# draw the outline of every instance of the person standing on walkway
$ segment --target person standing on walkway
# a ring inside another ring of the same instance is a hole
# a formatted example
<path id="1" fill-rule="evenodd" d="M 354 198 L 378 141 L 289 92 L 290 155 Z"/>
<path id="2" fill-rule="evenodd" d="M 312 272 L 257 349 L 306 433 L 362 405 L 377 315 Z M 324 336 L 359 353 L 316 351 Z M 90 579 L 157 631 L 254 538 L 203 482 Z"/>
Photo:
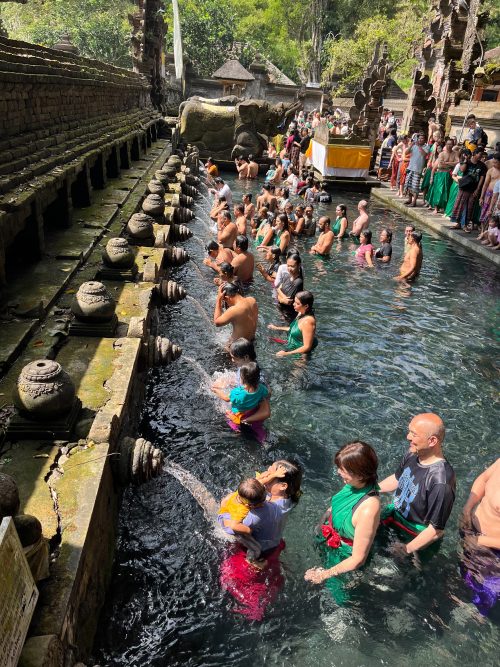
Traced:
<path id="1" fill-rule="evenodd" d="M 395 473 L 380 482 L 380 493 L 394 493 L 393 500 L 382 512 L 382 524 L 394 527 L 409 540 L 405 544 L 401 543 L 395 548 L 405 554 L 411 554 L 426 548 L 441 539 L 455 500 L 455 491 L 456 483 L 454 470 L 444 456 L 442 447 L 445 436 L 445 426 L 440 417 L 432 413 L 423 413 L 415 416 L 409 424 L 407 439 L 410 444 L 409 450 L 404 457 Z"/>
<path id="2" fill-rule="evenodd" d="M 422 178 L 422 172 L 425 166 L 430 149 L 425 143 L 425 135 L 422 133 L 418 135 L 417 142 L 405 150 L 405 154 L 409 155 L 410 159 L 406 173 L 405 188 L 408 198 L 404 203 L 408 206 L 416 207 L 417 200 L 419 195 Z"/>
<path id="3" fill-rule="evenodd" d="M 466 173 L 460 180 L 458 185 L 459 190 L 450 220 L 456 223 L 451 229 L 461 229 L 463 225 L 465 232 L 470 233 L 473 225 L 472 219 L 475 203 L 479 198 L 486 175 L 487 169 L 483 162 L 481 161 L 482 149 L 476 149 L 471 156 Z"/>

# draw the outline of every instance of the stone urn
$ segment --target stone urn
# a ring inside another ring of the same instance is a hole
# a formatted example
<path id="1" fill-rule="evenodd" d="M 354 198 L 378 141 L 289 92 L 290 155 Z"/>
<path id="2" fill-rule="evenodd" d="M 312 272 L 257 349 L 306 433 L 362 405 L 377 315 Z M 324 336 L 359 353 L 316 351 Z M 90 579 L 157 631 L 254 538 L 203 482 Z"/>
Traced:
<path id="1" fill-rule="evenodd" d="M 179 170 L 175 167 L 171 165 L 166 164 L 161 170 L 161 173 L 166 175 L 169 179 L 174 180 Z"/>
<path id="2" fill-rule="evenodd" d="M 130 218 L 127 225 L 127 232 L 135 239 L 151 239 L 154 235 L 154 231 L 153 226 L 155 222 L 155 219 L 145 213 L 135 213 Z"/>
<path id="3" fill-rule="evenodd" d="M 149 194 L 142 203 L 142 207 L 143 211 L 147 214 L 155 217 L 159 217 L 163 216 L 165 205 L 163 197 L 157 194 Z"/>
<path id="4" fill-rule="evenodd" d="M 75 295 L 70 309 L 77 319 L 84 322 L 107 322 L 111 320 L 115 312 L 115 301 L 103 283 L 96 281 L 90 281 L 82 284 Z"/>
<path id="5" fill-rule="evenodd" d="M 103 261 L 108 267 L 118 269 L 130 269 L 134 265 L 135 259 L 135 254 L 125 238 L 119 237 L 109 239 L 102 254 Z"/>
<path id="6" fill-rule="evenodd" d="M 56 361 L 46 359 L 42 359 L 30 363 L 23 368 L 18 379 L 17 387 L 14 393 L 14 403 L 21 411 L 26 413 L 31 417 L 38 420 L 46 420 L 64 415 L 70 411 L 75 401 L 75 387 L 70 377 Z"/>
<path id="7" fill-rule="evenodd" d="M 162 197 L 163 197 L 165 193 L 165 189 L 160 181 L 156 180 L 158 179 L 152 179 L 148 184 L 147 188 L 149 193 L 152 194 L 158 195 Z"/>
<path id="8" fill-rule="evenodd" d="M 20 506 L 20 500 L 18 487 L 14 479 L 9 475 L 0 472 L 0 522 L 3 517 L 14 516 L 18 513 Z"/>
<path id="9" fill-rule="evenodd" d="M 156 170 L 158 171 L 155 171 L 155 177 L 154 175 L 155 180 L 159 181 L 162 185 L 166 187 L 170 181 L 171 179 L 166 173 L 160 170 Z M 173 179 L 174 177 L 175 179 L 175 173 L 174 175 Z"/>
<path id="10" fill-rule="evenodd" d="M 174 167 L 178 172 L 181 168 L 182 164 L 182 160 L 179 156 L 175 155 L 171 155 L 168 159 L 166 163 L 166 165 L 167 165 Z"/>

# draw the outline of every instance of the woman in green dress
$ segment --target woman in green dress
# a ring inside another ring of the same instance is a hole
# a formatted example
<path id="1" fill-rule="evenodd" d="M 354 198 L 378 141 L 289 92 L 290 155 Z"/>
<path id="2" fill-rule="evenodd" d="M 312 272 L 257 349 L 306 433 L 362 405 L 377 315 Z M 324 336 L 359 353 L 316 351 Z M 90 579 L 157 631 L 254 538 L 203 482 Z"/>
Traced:
<path id="1" fill-rule="evenodd" d="M 336 454 L 334 461 L 344 485 L 342 489 L 332 497 L 331 506 L 323 516 L 318 532 L 325 549 L 326 568 L 318 567 L 309 569 L 305 574 L 305 580 L 318 584 L 330 579 L 329 586 L 339 603 L 342 597 L 341 589 L 332 579 L 361 568 L 368 558 L 380 519 L 380 502 L 377 481 L 378 460 L 374 449 L 365 442 L 357 441 L 345 444 Z"/>
<path id="2" fill-rule="evenodd" d="M 468 162 L 466 159 L 462 159 L 460 163 L 455 167 L 452 174 L 452 178 L 453 182 L 450 188 L 448 199 L 444 213 L 444 216 L 450 218 L 452 214 L 456 199 L 458 195 L 459 189 L 459 181 L 462 176 L 466 173 L 468 166 Z"/>
<path id="3" fill-rule="evenodd" d="M 279 339 L 272 339 L 276 342 L 285 343 L 285 349 L 276 353 L 276 357 L 282 357 L 300 354 L 308 354 L 317 346 L 318 342 L 316 336 L 316 320 L 313 309 L 314 297 L 310 291 L 305 290 L 297 293 L 294 298 L 293 307 L 297 315 L 288 327 L 270 324 L 268 328 L 272 330 L 284 331 L 288 333 L 288 337 L 286 341 Z"/>

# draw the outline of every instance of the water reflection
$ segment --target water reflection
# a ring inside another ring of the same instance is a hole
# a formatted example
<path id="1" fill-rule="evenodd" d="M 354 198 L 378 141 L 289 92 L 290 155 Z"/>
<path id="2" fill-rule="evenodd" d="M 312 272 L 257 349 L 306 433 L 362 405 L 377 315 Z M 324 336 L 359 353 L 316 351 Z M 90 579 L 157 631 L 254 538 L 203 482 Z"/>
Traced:
<path id="1" fill-rule="evenodd" d="M 495 665 L 498 647 L 500 612 L 497 608 L 486 621 L 478 616 L 459 573 L 457 517 L 474 477 L 498 456 L 498 424 L 493 406 L 498 394 L 498 374 L 493 362 L 498 356 L 498 275 L 492 267 L 424 232 L 424 263 L 420 279 L 410 288 L 392 281 L 401 261 L 404 220 L 382 208 L 373 207 L 371 226 L 376 236 L 383 225 L 394 231 L 392 265 L 370 271 L 353 265 L 349 243 L 335 245 L 330 261 L 321 261 L 304 252 L 310 242 L 302 243 L 307 287 L 316 294 L 319 346 L 307 364 L 277 359 L 265 325 L 277 319 L 270 289 L 258 275 L 253 291 L 259 302 L 258 358 L 273 388 L 270 436 L 266 449 L 229 432 L 206 387 L 211 377 L 228 369 L 229 360 L 221 348 L 226 334 L 216 332 L 188 301 L 170 307 L 161 314 L 161 332 L 180 343 L 187 356 L 174 365 L 152 371 L 144 411 L 143 434 L 163 447 L 169 459 L 191 471 L 218 499 L 241 479 L 280 457 L 296 457 L 306 469 L 303 497 L 288 522 L 282 559 L 286 583 L 262 623 L 252 624 L 232 613 L 231 600 L 220 591 L 218 573 L 224 547 L 211 530 L 199 506 L 177 481 L 166 475 L 141 488 L 129 489 L 124 501 L 113 586 L 100 626 L 96 659 L 102 665 L 314 665 L 318 667 L 372 665 L 448 665 L 467 661 Z M 330 464 L 334 451 L 347 440 L 360 438 L 372 443 L 379 453 L 382 477 L 392 472 L 406 447 L 406 425 L 413 414 L 426 410 L 439 412 L 448 427 L 444 449 L 458 476 L 457 500 L 440 554 L 417 570 L 409 560 L 395 560 L 381 534 L 371 566 L 351 579 L 348 604 L 339 608 L 326 589 L 311 588 L 302 580 L 305 569 L 319 563 L 312 530 L 339 481 L 332 477 Z M 201 245 L 192 239 L 186 244 L 198 270 L 190 263 L 176 270 L 174 275 L 211 315 L 215 299 L 212 273 L 202 265 Z M 206 221 L 209 201 L 200 200 L 192 228 L 203 241 L 211 237 Z M 342 193 L 353 218 L 357 194 Z M 235 182 L 232 187 L 237 198 L 248 186 Z M 334 214 L 335 198 L 331 207 L 322 207 L 321 212 Z"/>

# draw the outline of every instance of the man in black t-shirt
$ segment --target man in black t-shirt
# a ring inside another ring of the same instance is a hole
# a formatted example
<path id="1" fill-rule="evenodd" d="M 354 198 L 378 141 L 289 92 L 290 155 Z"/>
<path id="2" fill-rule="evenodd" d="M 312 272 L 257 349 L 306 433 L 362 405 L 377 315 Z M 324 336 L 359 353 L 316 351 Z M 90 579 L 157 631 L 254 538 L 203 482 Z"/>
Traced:
<path id="1" fill-rule="evenodd" d="M 383 228 L 380 234 L 380 246 L 375 252 L 375 257 L 379 260 L 384 263 L 390 262 L 392 254 L 392 233 L 389 229 Z"/>
<path id="2" fill-rule="evenodd" d="M 394 492 L 393 502 L 382 512 L 382 523 L 395 526 L 413 538 L 403 547 L 408 554 L 424 549 L 441 538 L 455 499 L 455 472 L 443 455 L 442 446 L 445 435 L 445 427 L 440 417 L 432 413 L 423 413 L 414 417 L 409 425 L 408 439 L 410 447 L 395 473 L 380 483 L 380 489 L 382 493 Z"/>

